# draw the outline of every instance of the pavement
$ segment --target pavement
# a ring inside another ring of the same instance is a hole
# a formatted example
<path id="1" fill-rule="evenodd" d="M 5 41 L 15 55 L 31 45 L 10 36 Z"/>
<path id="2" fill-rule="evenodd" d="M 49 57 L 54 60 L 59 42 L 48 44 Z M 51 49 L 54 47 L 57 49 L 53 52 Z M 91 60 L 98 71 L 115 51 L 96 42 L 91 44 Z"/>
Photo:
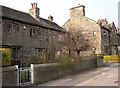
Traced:
<path id="1" fill-rule="evenodd" d="M 76 85 L 74 86 L 118 86 L 118 81 L 119 83 L 118 78 L 118 74 L 115 73 L 118 73 L 118 68 L 105 68 L 100 70 L 108 70 L 105 72 L 101 73 L 101 74 L 91 78 L 83 82 L 79 83 Z"/>
<path id="2" fill-rule="evenodd" d="M 120 83 L 118 79 L 119 78 L 118 75 L 118 69 L 120 69 L 120 67 L 117 66 L 120 64 L 115 63 L 113 64 L 110 65 L 112 66 L 106 67 L 96 68 L 96 69 L 88 71 L 73 75 L 62 78 L 55 80 L 44 83 L 37 85 L 38 86 L 118 86 L 119 82 Z"/>

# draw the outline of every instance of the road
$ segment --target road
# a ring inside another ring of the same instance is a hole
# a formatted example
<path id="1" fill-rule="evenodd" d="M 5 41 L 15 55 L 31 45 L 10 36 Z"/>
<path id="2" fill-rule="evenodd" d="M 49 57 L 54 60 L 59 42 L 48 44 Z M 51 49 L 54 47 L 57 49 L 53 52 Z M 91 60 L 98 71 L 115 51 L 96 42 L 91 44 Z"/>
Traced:
<path id="1" fill-rule="evenodd" d="M 56 80 L 50 81 L 36 86 L 118 86 L 119 82 L 118 77 L 118 70 L 119 72 L 118 68 L 120 69 L 116 64 L 114 64 L 108 67 L 106 67 L 96 68 L 96 69 L 84 72 L 83 72 L 79 74 L 69 76 Z"/>

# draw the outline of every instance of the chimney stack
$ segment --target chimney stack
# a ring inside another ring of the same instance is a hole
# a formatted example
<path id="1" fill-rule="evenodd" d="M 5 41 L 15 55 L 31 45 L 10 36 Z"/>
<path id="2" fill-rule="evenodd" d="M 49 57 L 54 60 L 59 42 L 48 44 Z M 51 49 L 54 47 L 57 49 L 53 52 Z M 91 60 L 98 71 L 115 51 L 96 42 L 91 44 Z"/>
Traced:
<path id="1" fill-rule="evenodd" d="M 85 6 L 83 5 L 77 4 L 79 5 L 70 9 L 70 17 L 72 18 L 76 18 L 85 16 Z"/>
<path id="2" fill-rule="evenodd" d="M 108 22 L 106 18 L 104 19 L 99 19 L 97 23 L 101 25 L 108 24 Z"/>
<path id="3" fill-rule="evenodd" d="M 35 19 L 39 18 L 39 8 L 37 7 L 37 3 L 31 3 L 31 9 L 29 11 L 30 15 L 34 17 Z"/>
<path id="4" fill-rule="evenodd" d="M 48 20 L 50 21 L 53 21 L 53 16 L 49 15 L 51 16 L 48 16 Z"/>

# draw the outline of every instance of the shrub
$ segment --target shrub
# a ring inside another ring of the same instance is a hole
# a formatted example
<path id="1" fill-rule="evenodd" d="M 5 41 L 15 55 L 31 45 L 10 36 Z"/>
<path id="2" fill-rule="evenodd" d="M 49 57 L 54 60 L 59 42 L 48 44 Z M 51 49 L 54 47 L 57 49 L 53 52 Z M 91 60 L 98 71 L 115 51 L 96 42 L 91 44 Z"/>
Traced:
<path id="1" fill-rule="evenodd" d="M 56 63 L 60 63 L 61 64 L 63 68 L 71 70 L 73 69 L 74 63 L 69 57 L 69 53 L 66 51 L 64 52 L 62 52 L 60 56 L 60 58 L 56 58 L 54 62 Z"/>
<path id="2" fill-rule="evenodd" d="M 104 57 L 104 61 L 118 61 L 119 63 L 120 59 L 120 56 L 118 55 L 105 55 Z"/>
<path id="3" fill-rule="evenodd" d="M 39 55 L 35 52 L 33 52 L 30 56 L 30 62 L 29 60 L 30 64 L 39 64 L 43 63 L 43 62 Z"/>
<path id="4" fill-rule="evenodd" d="M 5 50 L 3 50 L 2 53 L 2 66 L 4 67 L 12 65 L 11 64 L 11 53 Z"/>

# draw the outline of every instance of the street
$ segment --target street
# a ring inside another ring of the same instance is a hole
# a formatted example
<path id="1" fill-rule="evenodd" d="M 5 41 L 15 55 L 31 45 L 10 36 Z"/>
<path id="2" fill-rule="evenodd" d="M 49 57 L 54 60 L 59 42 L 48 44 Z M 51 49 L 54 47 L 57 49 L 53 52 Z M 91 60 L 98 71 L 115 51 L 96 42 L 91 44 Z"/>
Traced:
<path id="1" fill-rule="evenodd" d="M 39 86 L 118 86 L 119 81 L 118 80 L 118 67 L 117 65 L 119 64 L 112 64 L 111 66 L 107 67 L 96 68 L 96 69 L 88 71 L 73 75 L 69 76 L 56 80 L 51 81 L 38 85 Z"/>

